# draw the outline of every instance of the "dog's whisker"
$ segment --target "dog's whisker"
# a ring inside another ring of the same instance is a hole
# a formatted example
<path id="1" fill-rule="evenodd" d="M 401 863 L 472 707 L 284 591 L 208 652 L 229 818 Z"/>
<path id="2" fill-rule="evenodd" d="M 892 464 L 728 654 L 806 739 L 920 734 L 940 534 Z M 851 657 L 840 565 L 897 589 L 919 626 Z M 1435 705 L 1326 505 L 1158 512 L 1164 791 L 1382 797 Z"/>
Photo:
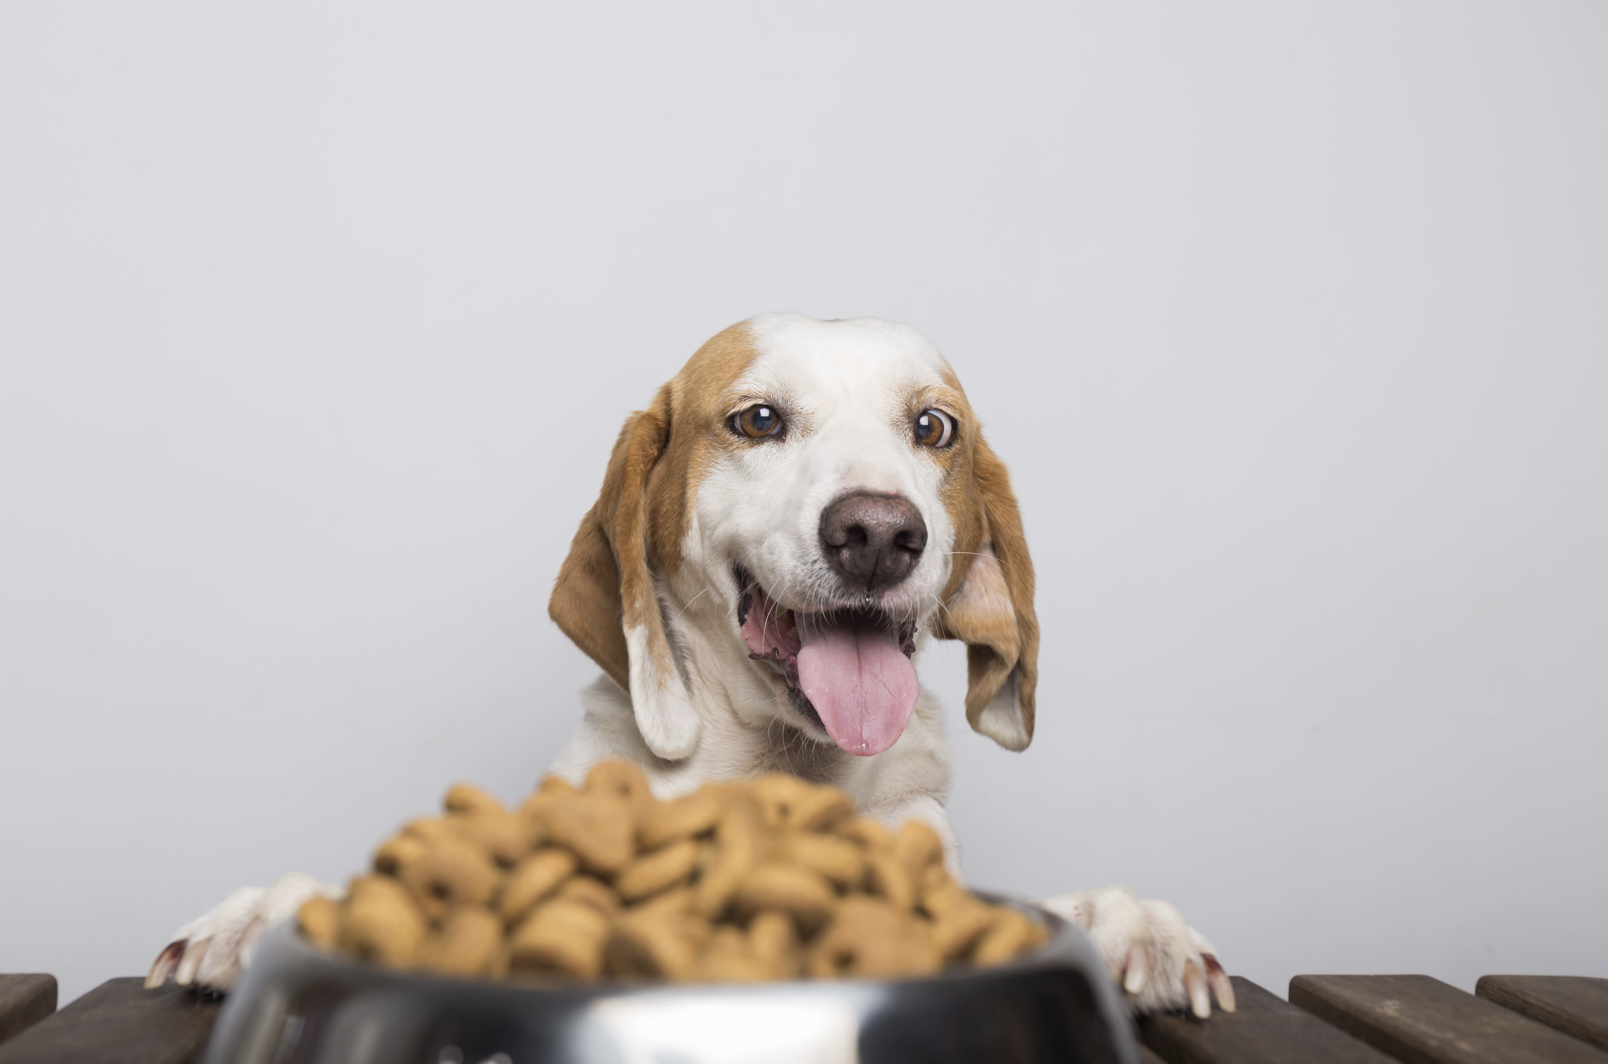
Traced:
<path id="1" fill-rule="evenodd" d="M 684 616 L 688 609 L 702 596 L 710 592 L 711 587 L 706 587 L 692 597 L 678 612 L 678 617 Z"/>
<path id="2" fill-rule="evenodd" d="M 1002 570 L 1007 568 L 1006 562 L 998 557 L 998 555 L 991 552 L 947 551 L 949 552 L 940 552 L 949 556 L 960 556 L 993 557 Z"/>

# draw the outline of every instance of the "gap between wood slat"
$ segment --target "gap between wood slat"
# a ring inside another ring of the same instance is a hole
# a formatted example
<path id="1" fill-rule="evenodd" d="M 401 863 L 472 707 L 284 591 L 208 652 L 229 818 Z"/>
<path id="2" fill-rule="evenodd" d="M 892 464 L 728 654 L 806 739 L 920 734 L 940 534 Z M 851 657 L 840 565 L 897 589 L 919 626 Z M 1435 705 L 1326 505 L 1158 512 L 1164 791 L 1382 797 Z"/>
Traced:
<path id="1" fill-rule="evenodd" d="M 1489 975 L 1481 978 L 1476 987 L 1476 995 L 1608 1051 L 1608 978 L 1560 976 L 1529 976 Z"/>

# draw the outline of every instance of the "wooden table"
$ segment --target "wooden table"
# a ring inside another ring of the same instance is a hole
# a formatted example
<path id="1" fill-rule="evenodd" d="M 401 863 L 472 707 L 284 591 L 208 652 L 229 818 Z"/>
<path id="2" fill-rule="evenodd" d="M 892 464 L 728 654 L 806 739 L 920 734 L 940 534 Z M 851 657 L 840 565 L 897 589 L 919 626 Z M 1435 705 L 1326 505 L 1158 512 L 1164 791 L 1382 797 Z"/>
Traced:
<path id="1" fill-rule="evenodd" d="M 1138 1024 L 1147 1064 L 1392 1064 L 1608 1064 L 1608 979 L 1530 976 L 1485 976 L 1473 996 L 1425 975 L 1388 976 L 1299 976 L 1291 981 L 1289 1002 L 1240 977 L 1233 979 L 1240 1011 L 1201 1022 L 1179 1015 L 1148 1017 Z M 219 1003 L 170 985 L 158 991 L 144 991 L 138 978 L 113 979 L 56 1013 L 56 980 L 46 975 L 0 975 L 0 1064 L 187 1064 L 201 1055 Z"/>

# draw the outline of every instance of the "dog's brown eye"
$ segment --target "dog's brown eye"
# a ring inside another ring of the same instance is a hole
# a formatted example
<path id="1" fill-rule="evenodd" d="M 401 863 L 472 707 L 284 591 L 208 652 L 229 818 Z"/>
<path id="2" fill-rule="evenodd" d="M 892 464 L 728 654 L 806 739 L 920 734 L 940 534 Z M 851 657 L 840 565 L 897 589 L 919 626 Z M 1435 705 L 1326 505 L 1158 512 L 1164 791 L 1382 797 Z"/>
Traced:
<path id="1" fill-rule="evenodd" d="M 781 415 L 772 407 L 765 404 L 757 404 L 738 413 L 733 419 L 734 427 L 739 434 L 751 439 L 759 439 L 778 435 L 782 426 Z"/>
<path id="2" fill-rule="evenodd" d="M 917 443 L 927 447 L 942 448 L 952 442 L 954 435 L 954 420 L 944 412 L 934 409 L 927 409 L 917 416 L 914 422 L 914 435 Z"/>

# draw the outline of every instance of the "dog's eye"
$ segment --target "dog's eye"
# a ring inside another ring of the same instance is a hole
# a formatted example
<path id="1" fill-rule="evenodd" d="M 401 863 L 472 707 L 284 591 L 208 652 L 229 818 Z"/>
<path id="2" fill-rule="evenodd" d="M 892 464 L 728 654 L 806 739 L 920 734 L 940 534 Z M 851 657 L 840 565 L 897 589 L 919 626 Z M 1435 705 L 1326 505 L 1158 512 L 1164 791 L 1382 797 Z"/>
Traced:
<path id="1" fill-rule="evenodd" d="M 954 437 L 954 419 L 938 409 L 927 409 L 917 416 L 914 421 L 914 435 L 917 443 L 927 447 L 942 448 L 951 443 Z"/>
<path id="2" fill-rule="evenodd" d="M 775 408 L 765 404 L 757 404 L 742 411 L 733 417 L 733 427 L 737 433 L 751 439 L 759 439 L 778 435 L 782 427 L 782 418 Z"/>

